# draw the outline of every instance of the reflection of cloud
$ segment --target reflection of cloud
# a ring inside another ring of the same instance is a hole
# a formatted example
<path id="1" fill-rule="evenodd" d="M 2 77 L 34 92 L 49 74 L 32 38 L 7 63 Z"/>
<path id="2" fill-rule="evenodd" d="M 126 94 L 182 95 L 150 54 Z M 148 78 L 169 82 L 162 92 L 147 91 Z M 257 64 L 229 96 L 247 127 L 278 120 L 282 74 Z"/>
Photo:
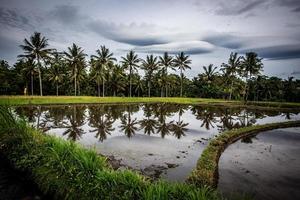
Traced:
<path id="1" fill-rule="evenodd" d="M 172 54 L 175 54 L 183 51 L 184 52 L 188 54 L 200 54 L 209 53 L 213 51 L 214 50 L 214 46 L 206 42 L 200 41 L 189 41 L 187 42 L 173 42 L 165 44 L 152 45 L 140 47 L 136 47 L 134 50 L 138 52 L 153 53 L 161 53 L 168 52 Z"/>
<path id="2" fill-rule="evenodd" d="M 290 74 L 293 75 L 300 75 L 300 71 L 294 71 Z"/>
<path id="3" fill-rule="evenodd" d="M 245 53 L 251 51 L 257 52 L 260 57 L 266 58 L 274 60 L 290 59 L 295 58 L 300 58 L 300 44 L 293 44 L 291 45 L 281 45 L 265 47 L 248 49 L 244 49 L 239 52 L 241 53 Z"/>

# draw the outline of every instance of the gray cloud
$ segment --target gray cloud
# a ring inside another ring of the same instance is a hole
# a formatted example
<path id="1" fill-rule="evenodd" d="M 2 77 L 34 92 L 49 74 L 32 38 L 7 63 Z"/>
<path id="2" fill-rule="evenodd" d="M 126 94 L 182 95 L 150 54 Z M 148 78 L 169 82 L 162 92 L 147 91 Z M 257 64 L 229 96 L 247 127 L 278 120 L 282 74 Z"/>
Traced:
<path id="1" fill-rule="evenodd" d="M 157 34 L 156 28 L 154 25 L 148 24 L 142 24 L 138 25 L 134 23 L 133 23 L 129 25 L 120 24 L 118 25 L 114 23 L 108 23 L 104 21 L 100 20 L 94 20 L 96 21 L 91 21 L 88 25 L 89 28 L 96 33 L 97 33 L 107 38 L 115 41 L 132 45 L 141 46 L 159 44 L 163 44 L 169 42 L 169 40 L 165 39 L 164 38 L 161 34 Z"/>
<path id="2" fill-rule="evenodd" d="M 49 12 L 49 16 L 53 17 L 56 20 L 61 23 L 66 24 L 72 24 L 77 23 L 83 19 L 85 17 L 79 13 L 79 9 L 77 6 L 69 5 L 57 5 L 59 6 L 55 6 L 55 8 Z"/>
<path id="3" fill-rule="evenodd" d="M 216 46 L 218 46 L 231 49 L 238 49 L 244 47 L 246 43 L 246 38 L 243 38 L 226 33 L 222 33 L 212 32 L 202 38 L 202 40 L 210 43 Z"/>
<path id="4" fill-rule="evenodd" d="M 300 1 L 298 0 L 275 0 L 272 2 L 276 5 L 289 8 L 292 12 L 300 12 Z"/>
<path id="5" fill-rule="evenodd" d="M 265 3 L 265 1 L 261 0 L 254 0 L 242 1 L 238 0 L 240 1 L 235 1 L 228 3 L 227 1 L 225 2 L 220 1 L 219 7 L 215 12 L 216 14 L 221 15 L 238 15 L 252 11 L 258 7 Z"/>
<path id="6" fill-rule="evenodd" d="M 169 52 L 171 54 L 176 54 L 183 51 L 184 52 L 188 54 L 201 54 L 213 52 L 214 48 L 214 46 L 206 42 L 200 41 L 190 41 L 186 42 L 173 42 L 165 44 L 150 45 L 148 46 L 138 47 L 134 48 L 135 51 L 143 53 L 155 53 L 160 54 L 165 52 Z"/>
<path id="7" fill-rule="evenodd" d="M 32 29 L 34 26 L 29 22 L 31 21 L 28 17 L 21 15 L 19 11 L 16 9 L 9 9 L 1 7 L 0 8 L 0 22 L 1 26 L 6 26 L 18 28 L 25 30 Z"/>
<path id="8" fill-rule="evenodd" d="M 293 44 L 291 45 L 281 45 L 265 47 L 257 48 L 253 48 L 241 50 L 240 53 L 245 53 L 251 51 L 257 52 L 259 56 L 265 58 L 272 60 L 282 60 L 287 59 L 300 58 L 300 44 Z"/>
<path id="9" fill-rule="evenodd" d="M 300 75 L 300 71 L 294 71 L 290 74 L 293 75 Z"/>

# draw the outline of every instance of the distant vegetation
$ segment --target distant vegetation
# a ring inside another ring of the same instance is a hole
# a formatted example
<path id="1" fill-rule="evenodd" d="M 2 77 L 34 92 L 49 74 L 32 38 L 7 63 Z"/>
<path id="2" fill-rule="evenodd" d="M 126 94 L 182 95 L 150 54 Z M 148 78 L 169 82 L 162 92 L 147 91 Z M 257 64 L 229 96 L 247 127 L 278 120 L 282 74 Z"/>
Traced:
<path id="1" fill-rule="evenodd" d="M 5 60 L 0 60 L 0 95 L 19 95 L 25 92 L 29 95 L 74 95 L 103 96 L 149 96 L 172 97 L 177 96 L 211 98 L 220 98 L 232 100 L 277 101 L 283 101 L 300 102 L 300 80 L 294 80 L 292 76 L 285 80 L 275 77 L 269 77 L 260 74 L 263 69 L 262 59 L 254 52 L 245 53 L 245 56 L 240 56 L 236 53 L 231 53 L 227 62 L 218 67 L 211 64 L 207 66 L 203 66 L 204 72 L 195 76 L 192 80 L 188 79 L 184 74 L 185 70 L 189 70 L 192 62 L 188 55 L 182 52 L 175 56 L 171 56 L 167 52 L 160 56 L 148 55 L 145 60 L 139 58 L 135 52 L 130 51 L 118 62 L 108 48 L 102 46 L 88 59 L 83 49 L 75 44 L 70 47 L 64 52 L 58 52 L 57 50 L 49 48 L 48 40 L 39 33 L 35 33 L 28 39 L 24 39 L 24 44 L 19 46 L 24 50 L 24 54 L 18 56 L 19 60 L 11 67 Z M 142 77 L 137 70 L 143 70 L 145 75 Z M 178 75 L 170 72 L 178 72 Z"/>

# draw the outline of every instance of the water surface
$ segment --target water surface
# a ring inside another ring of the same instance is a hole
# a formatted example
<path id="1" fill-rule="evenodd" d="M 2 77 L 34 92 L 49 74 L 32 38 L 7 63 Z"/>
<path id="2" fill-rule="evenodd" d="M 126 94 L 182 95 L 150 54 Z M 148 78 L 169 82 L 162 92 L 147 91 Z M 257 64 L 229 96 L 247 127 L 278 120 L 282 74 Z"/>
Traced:
<path id="1" fill-rule="evenodd" d="M 248 109 L 219 107 L 196 106 L 162 103 L 158 104 L 149 104 L 107 105 L 101 104 L 91 105 L 64 105 L 42 106 L 24 106 L 15 108 L 16 113 L 21 116 L 25 116 L 33 126 L 38 127 L 46 133 L 77 142 L 88 148 L 93 148 L 98 152 L 107 156 L 114 156 L 121 164 L 144 172 L 145 174 L 159 176 L 168 180 L 184 181 L 194 167 L 203 150 L 210 140 L 225 130 L 258 124 L 291 120 L 295 120 L 300 118 L 298 112 L 290 113 L 284 113 L 276 111 L 246 110 Z"/>
<path id="2" fill-rule="evenodd" d="M 229 146 L 221 156 L 219 163 L 219 182 L 218 187 L 226 196 L 231 195 L 231 193 L 245 193 L 255 198 L 253 199 L 276 200 L 291 200 L 300 199 L 300 128 L 287 128 L 285 129 L 280 129 L 263 132 L 254 137 L 249 137 L 239 141 Z"/>

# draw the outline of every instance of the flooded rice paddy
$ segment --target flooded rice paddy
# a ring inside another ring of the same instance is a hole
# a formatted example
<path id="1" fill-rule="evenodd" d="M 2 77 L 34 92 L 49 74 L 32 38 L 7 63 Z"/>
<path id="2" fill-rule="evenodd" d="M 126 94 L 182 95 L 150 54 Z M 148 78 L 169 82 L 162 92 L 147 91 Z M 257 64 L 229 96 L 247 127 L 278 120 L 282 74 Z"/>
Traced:
<path id="1" fill-rule="evenodd" d="M 139 171 L 143 174 L 155 178 L 161 178 L 172 181 L 184 181 L 188 175 L 196 165 L 198 159 L 210 140 L 226 130 L 251 125 L 300 119 L 299 112 L 289 113 L 284 113 L 277 111 L 267 111 L 236 108 L 197 106 L 161 103 L 159 104 L 132 104 L 124 105 L 120 104 L 114 105 L 107 104 L 87 105 L 63 105 L 41 106 L 26 106 L 16 107 L 15 111 L 19 116 L 23 116 L 28 119 L 32 126 L 37 127 L 47 134 L 54 135 L 69 140 L 73 140 L 87 148 L 95 149 L 98 153 L 107 156 L 115 169 L 129 168 Z"/>

